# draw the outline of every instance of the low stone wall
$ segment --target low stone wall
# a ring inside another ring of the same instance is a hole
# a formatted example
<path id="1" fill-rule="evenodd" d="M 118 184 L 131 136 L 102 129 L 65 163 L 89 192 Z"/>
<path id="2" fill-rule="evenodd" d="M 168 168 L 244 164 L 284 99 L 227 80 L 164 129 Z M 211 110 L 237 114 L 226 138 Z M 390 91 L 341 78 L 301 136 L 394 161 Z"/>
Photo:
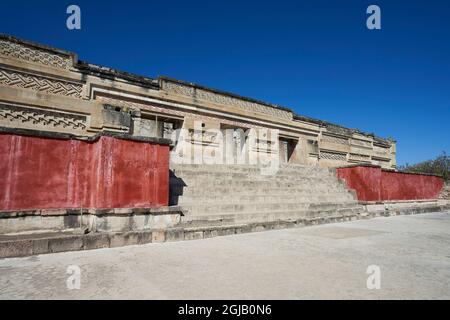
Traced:
<path id="1" fill-rule="evenodd" d="M 450 181 L 446 181 L 445 185 L 441 192 L 439 196 L 440 199 L 449 200 L 450 200 Z"/>
<path id="2" fill-rule="evenodd" d="M 337 177 L 344 180 L 349 188 L 355 190 L 359 201 L 365 201 L 409 200 L 432 199 L 437 199 L 444 185 L 444 181 L 441 177 L 432 175 L 401 172 L 397 172 L 385 170 L 378 166 L 366 165 L 355 165 L 346 167 L 336 168 Z"/>
<path id="3" fill-rule="evenodd" d="M 0 211 L 17 211 L 43 209 L 118 208 L 154 208 L 168 205 L 169 185 L 169 145 L 163 141 L 149 140 L 130 140 L 123 136 L 106 133 L 88 140 L 79 140 L 67 135 L 42 133 L 38 136 L 33 136 L 2 131 L 0 135 L 0 177 Z"/>
<path id="4" fill-rule="evenodd" d="M 140 231 L 151 229 L 163 229 L 173 227 L 179 224 L 183 213 L 180 207 L 176 206 L 169 207 L 149 208 L 134 208 L 96 209 L 60 209 L 17 211 L 0 212 L 0 235 L 53 232 L 78 231 L 86 233 L 97 232 L 117 232 Z"/>
<path id="5" fill-rule="evenodd" d="M 380 206 L 376 204 L 365 204 L 366 210 L 360 214 L 342 215 L 336 215 L 323 217 L 280 220 L 268 222 L 260 222 L 237 224 L 230 224 L 190 227 L 169 227 L 161 229 L 149 229 L 120 232 L 94 232 L 86 234 L 74 232 L 61 232 L 19 235 L 0 235 L 0 258 L 25 256 L 68 251 L 86 250 L 142 244 L 187 240 L 194 240 L 252 232 L 257 232 L 322 224 L 390 216 L 446 211 L 450 209 L 450 203 L 446 201 L 427 201 L 420 203 L 391 203 Z"/>

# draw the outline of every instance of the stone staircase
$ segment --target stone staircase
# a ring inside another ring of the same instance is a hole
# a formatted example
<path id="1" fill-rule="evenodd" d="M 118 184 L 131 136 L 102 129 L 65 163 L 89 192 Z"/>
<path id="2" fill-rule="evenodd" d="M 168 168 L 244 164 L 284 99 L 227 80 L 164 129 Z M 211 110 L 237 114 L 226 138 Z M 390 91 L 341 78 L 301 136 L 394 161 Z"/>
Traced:
<path id="1" fill-rule="evenodd" d="M 321 219 L 347 220 L 363 211 L 363 207 L 359 205 L 353 193 L 347 188 L 343 182 L 337 179 L 333 171 L 329 169 L 310 166 L 292 165 L 282 165 L 275 175 L 262 175 L 260 168 L 255 166 L 241 165 L 183 165 L 175 164 L 171 166 L 170 179 L 170 197 L 171 205 L 179 205 L 186 211 L 179 226 L 186 227 L 195 227 L 242 224 L 282 221 L 288 222 Z"/>

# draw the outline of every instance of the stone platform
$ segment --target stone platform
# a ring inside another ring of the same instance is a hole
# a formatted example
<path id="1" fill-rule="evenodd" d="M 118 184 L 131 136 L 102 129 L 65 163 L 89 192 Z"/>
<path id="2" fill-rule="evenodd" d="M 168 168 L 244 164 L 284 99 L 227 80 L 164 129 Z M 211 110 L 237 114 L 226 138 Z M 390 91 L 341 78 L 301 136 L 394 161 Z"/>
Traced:
<path id="1" fill-rule="evenodd" d="M 94 232 L 86 234 L 79 230 L 52 232 L 45 232 L 10 234 L 0 236 L 0 258 L 16 257 L 59 252 L 86 250 L 117 247 L 158 242 L 204 239 L 220 236 L 298 227 L 363 219 L 367 219 L 375 217 L 417 214 L 431 212 L 438 212 L 450 210 L 450 201 L 435 201 L 411 202 L 407 205 L 404 201 L 399 207 L 392 203 L 380 209 L 379 204 L 364 204 L 366 211 L 344 216 L 329 216 L 293 219 L 284 219 L 262 222 L 253 222 L 239 223 L 221 222 L 200 226 L 189 226 L 181 223 L 179 227 L 172 227 L 164 229 L 150 229 L 137 231 L 119 232 Z"/>
<path id="2" fill-rule="evenodd" d="M 161 229 L 173 227 L 179 224 L 182 214 L 182 209 L 177 206 L 166 206 L 157 208 L 123 208 L 101 209 L 47 209 L 15 211 L 8 211 L 0 212 L 0 235 L 54 232 L 81 231 L 86 233 L 97 232 L 116 232 L 139 231 L 149 229 Z"/>

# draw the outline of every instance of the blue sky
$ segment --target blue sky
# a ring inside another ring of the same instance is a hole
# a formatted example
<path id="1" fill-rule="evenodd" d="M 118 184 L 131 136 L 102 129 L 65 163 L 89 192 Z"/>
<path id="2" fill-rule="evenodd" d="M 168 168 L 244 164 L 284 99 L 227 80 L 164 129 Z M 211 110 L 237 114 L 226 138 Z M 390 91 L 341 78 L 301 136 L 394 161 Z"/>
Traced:
<path id="1" fill-rule="evenodd" d="M 218 1 L 134 1 L 55 1 L 42 0 L 38 1 L 10 1 L 3 3 L 0 13 L 0 32 L 76 52 L 82 60 L 151 77 L 165 75 L 236 93 L 292 108 L 296 113 L 371 132 L 383 137 L 392 137 L 398 140 L 397 156 L 398 164 L 413 163 L 432 158 L 444 151 L 450 154 L 450 1 L 443 0 L 411 1 L 310 0 L 300 1 Z M 382 30 L 371 30 L 366 29 L 366 9 L 371 3 L 381 7 Z M 66 7 L 75 3 L 81 7 L 81 30 L 71 31 L 66 28 Z"/>

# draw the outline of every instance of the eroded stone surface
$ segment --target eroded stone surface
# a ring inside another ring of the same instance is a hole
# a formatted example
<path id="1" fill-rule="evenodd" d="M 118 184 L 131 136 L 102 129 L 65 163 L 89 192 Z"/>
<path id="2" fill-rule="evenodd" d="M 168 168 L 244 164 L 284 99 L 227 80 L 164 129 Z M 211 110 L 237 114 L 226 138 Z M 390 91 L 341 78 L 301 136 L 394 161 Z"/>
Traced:
<path id="1" fill-rule="evenodd" d="M 22 258 L 0 260 L 0 299 L 54 299 L 58 298 L 79 299 L 105 298 L 182 299 L 308 299 L 312 298 L 365 299 L 450 299 L 450 212 L 415 215 L 355 221 L 338 224 L 237 235 L 197 241 L 154 243 L 146 245 L 109 249 L 54 254 Z M 69 265 L 78 265 L 81 269 L 81 290 L 68 290 L 66 286 L 67 275 L 66 270 Z M 366 270 L 369 265 L 378 265 L 381 270 L 381 290 L 368 290 L 366 286 L 367 275 Z M 358 235 L 349 237 L 324 237 L 323 234 Z"/>

